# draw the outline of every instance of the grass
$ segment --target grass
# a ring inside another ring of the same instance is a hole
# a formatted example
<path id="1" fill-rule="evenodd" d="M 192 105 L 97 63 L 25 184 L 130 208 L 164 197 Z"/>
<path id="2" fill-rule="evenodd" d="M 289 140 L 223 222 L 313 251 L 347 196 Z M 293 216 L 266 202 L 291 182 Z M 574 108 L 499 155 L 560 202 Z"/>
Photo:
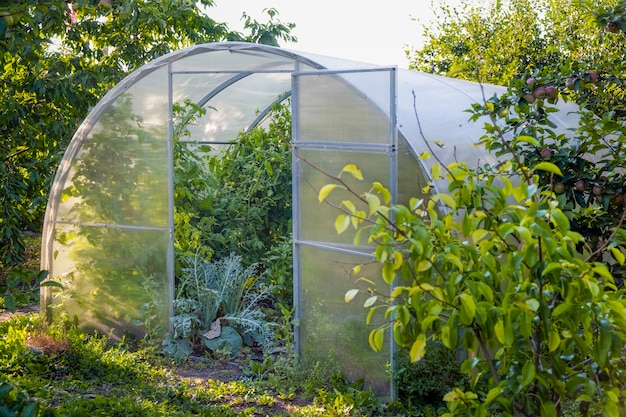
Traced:
<path id="1" fill-rule="evenodd" d="M 324 364 L 299 364 L 290 356 L 277 357 L 270 356 L 261 362 L 241 362 L 245 370 L 239 378 L 227 382 L 203 377 L 201 372 L 196 373 L 194 379 L 181 376 L 180 368 L 160 353 L 157 347 L 144 342 L 137 348 L 125 342 L 114 346 L 109 344 L 106 337 L 85 334 L 69 322 L 45 328 L 41 327 L 37 313 L 24 316 L 16 316 L 0 324 L 0 383 L 10 383 L 16 390 L 58 416 L 342 416 L 390 415 L 390 410 L 370 392 L 351 385 Z M 217 362 L 206 359 L 194 364 L 199 368 L 206 367 L 208 371 Z"/>
<path id="2" fill-rule="evenodd" d="M 82 333 L 75 322 L 67 321 L 49 326 L 43 326 L 37 313 L 24 315 L 0 315 L 0 412 L 10 409 L 17 415 L 48 416 L 151 416 L 348 416 L 397 415 L 371 392 L 346 381 L 331 362 L 302 363 L 293 354 L 267 355 L 260 360 L 252 354 L 236 363 L 227 363 L 207 358 L 197 358 L 184 364 L 177 364 L 163 354 L 156 342 L 125 340 L 113 346 L 105 336 Z M 11 289 L 17 309 L 38 303 L 39 293 L 35 278 L 39 270 L 40 237 L 28 237 L 26 261 L 12 272 L 0 267 L 0 296 L 8 287 L 8 282 L 20 273 L 20 283 Z M 0 297 L 0 308 L 7 298 Z"/>

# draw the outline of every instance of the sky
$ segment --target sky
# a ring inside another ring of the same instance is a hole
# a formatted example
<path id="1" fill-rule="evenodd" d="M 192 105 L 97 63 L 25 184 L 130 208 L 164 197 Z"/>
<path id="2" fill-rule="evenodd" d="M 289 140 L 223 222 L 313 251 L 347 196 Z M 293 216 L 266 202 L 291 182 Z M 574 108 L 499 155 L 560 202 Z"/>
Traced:
<path id="1" fill-rule="evenodd" d="M 215 6 L 209 9 L 208 13 L 214 20 L 227 23 L 230 29 L 241 31 L 243 27 L 242 15 L 244 12 L 262 23 L 269 19 L 262 11 L 271 7 L 278 11 L 277 19 L 285 23 L 289 22 L 297 24 L 291 33 L 299 39 L 295 44 L 281 42 L 282 47 L 294 50 L 382 65 L 396 65 L 401 68 L 407 68 L 409 62 L 404 52 L 407 47 L 418 48 L 422 43 L 422 26 L 433 18 L 431 0 L 387 0 L 386 1 L 342 0 L 215 0 Z M 446 0 L 432 0 L 435 6 Z"/>

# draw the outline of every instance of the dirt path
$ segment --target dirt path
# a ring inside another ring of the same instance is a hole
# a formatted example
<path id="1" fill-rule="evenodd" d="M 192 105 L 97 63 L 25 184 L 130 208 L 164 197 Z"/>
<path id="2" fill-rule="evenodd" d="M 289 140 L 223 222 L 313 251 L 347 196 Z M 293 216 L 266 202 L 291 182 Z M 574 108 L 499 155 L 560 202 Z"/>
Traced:
<path id="1" fill-rule="evenodd" d="M 40 310 L 39 305 L 33 303 L 33 305 L 22 307 L 17 310 L 18 311 L 12 312 L 4 309 L 0 309 L 0 322 L 3 322 L 12 318 L 16 316 L 20 316 L 27 315 L 33 313 L 38 313 Z"/>

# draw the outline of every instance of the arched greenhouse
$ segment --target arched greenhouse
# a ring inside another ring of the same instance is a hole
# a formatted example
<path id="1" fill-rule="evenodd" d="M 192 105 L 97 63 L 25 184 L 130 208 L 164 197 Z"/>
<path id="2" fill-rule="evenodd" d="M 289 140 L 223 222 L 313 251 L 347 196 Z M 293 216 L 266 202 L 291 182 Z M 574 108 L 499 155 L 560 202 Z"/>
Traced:
<path id="1" fill-rule="evenodd" d="M 470 104 L 482 101 L 481 85 L 402 69 L 360 63 L 255 44 L 239 43 L 210 43 L 170 53 L 134 71 L 103 98 L 81 125 L 66 151 L 52 186 L 43 231 L 42 268 L 66 287 L 62 293 L 42 286 L 42 308 L 48 316 L 60 305 L 69 316 L 78 315 L 82 326 L 118 338 L 128 331 L 141 336 L 146 330 L 137 324 L 142 306 L 151 301 L 159 308 L 153 313 L 164 323 L 172 316 L 174 283 L 173 154 L 175 105 L 188 102 L 209 110 L 191 126 L 187 141 L 212 147 L 213 153 L 230 146 L 239 133 L 261 124 L 276 103 L 291 101 L 293 133 L 293 205 L 294 299 L 297 323 L 296 347 L 303 357 L 322 358 L 333 355 L 349 378 L 363 378 L 382 395 L 390 391 L 385 365 L 392 361 L 393 345 L 380 354 L 369 349 L 363 302 L 344 303 L 344 293 L 355 285 L 347 272 L 352 265 L 366 263 L 364 274 L 371 278 L 380 275 L 371 259 L 372 247 L 353 245 L 352 236 L 335 233 L 336 209 L 318 202 L 317 192 L 329 179 L 312 165 L 334 175 L 350 162 L 363 170 L 365 185 L 377 180 L 391 190 L 393 202 L 404 202 L 417 194 L 428 181 L 430 165 L 417 157 L 427 150 L 424 138 L 445 143 L 439 155 L 446 164 L 457 158 L 466 162 L 489 161 L 492 157 L 473 145 L 482 134 L 482 124 L 468 122 Z M 563 110 L 552 118 L 562 128 L 575 125 L 576 117 Z M 483 86 L 486 97 L 505 90 L 497 87 Z"/>

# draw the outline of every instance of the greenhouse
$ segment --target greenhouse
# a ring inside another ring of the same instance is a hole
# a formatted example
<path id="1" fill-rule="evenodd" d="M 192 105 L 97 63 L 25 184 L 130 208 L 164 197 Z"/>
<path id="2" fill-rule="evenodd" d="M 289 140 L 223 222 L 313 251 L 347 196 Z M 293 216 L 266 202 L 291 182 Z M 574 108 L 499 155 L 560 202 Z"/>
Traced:
<path id="1" fill-rule="evenodd" d="M 267 116 L 278 102 L 291 105 L 293 160 L 292 170 L 293 204 L 294 302 L 296 309 L 296 348 L 302 357 L 323 358 L 332 354 L 349 378 L 362 378 L 383 396 L 391 391 L 386 365 L 393 362 L 394 345 L 379 353 L 370 350 L 363 300 L 345 303 L 344 294 L 355 285 L 349 272 L 354 265 L 365 264 L 367 277 L 379 276 L 370 246 L 355 246 L 349 233 L 338 235 L 334 226 L 337 209 L 318 202 L 318 190 L 330 180 L 323 172 L 335 175 L 347 164 L 355 164 L 363 171 L 365 187 L 378 180 L 392 192 L 392 202 L 406 202 L 428 183 L 431 162 L 417 157 L 427 151 L 426 138 L 446 144 L 439 156 L 445 164 L 458 159 L 471 163 L 487 162 L 493 158 L 473 143 L 482 135 L 482 123 L 468 122 L 470 105 L 505 89 L 478 84 L 390 67 L 383 67 L 255 44 L 227 42 L 199 45 L 172 53 L 135 70 L 104 97 L 80 126 L 66 151 L 52 186 L 43 231 L 42 268 L 66 287 L 62 293 L 42 286 L 42 310 L 50 317 L 60 305 L 69 316 L 79 316 L 81 326 L 120 339 L 126 331 L 141 337 L 147 330 L 139 324 L 141 308 L 149 302 L 158 307 L 154 314 L 164 323 L 172 316 L 175 275 L 174 228 L 174 137 L 176 131 L 174 109 L 184 102 L 207 110 L 189 128 L 185 139 L 200 150 L 207 146 L 217 153 L 231 145 L 238 134 L 267 122 Z M 576 117 L 564 110 L 551 118 L 562 129 L 576 125 Z"/>

